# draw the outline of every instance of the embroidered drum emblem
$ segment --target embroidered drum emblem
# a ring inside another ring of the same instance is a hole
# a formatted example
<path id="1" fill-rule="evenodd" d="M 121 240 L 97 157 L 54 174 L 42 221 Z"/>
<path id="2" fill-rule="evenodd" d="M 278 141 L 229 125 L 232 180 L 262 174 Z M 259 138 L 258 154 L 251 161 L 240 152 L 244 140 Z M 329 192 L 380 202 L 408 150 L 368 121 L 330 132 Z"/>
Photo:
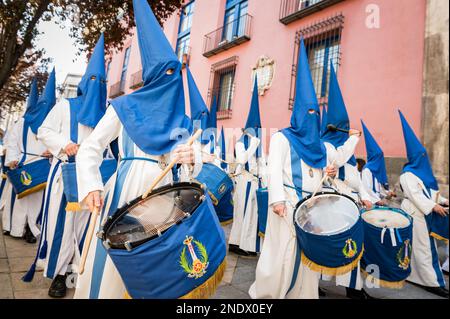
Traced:
<path id="1" fill-rule="evenodd" d="M 411 246 L 410 241 L 411 240 L 407 239 L 399 250 L 397 254 L 397 259 L 398 265 L 401 269 L 406 270 L 409 268 L 410 262 L 410 257 L 409 257 L 411 250 Z"/>
<path id="2" fill-rule="evenodd" d="M 342 251 L 345 257 L 348 258 L 353 258 L 357 253 L 357 245 L 355 241 L 351 239 L 347 239 L 346 242 L 346 243 Z"/>
<path id="3" fill-rule="evenodd" d="M 179 263 L 183 270 L 187 273 L 189 278 L 193 278 L 197 279 L 202 277 L 206 272 L 209 265 L 208 259 L 208 255 L 205 247 L 200 241 L 194 240 L 192 236 L 187 236 L 183 243 L 186 247 L 183 247 L 180 257 Z M 187 246 L 192 262 L 191 264 L 189 261 L 186 252 L 186 248 Z M 194 244 L 195 245 L 200 255 L 200 260 L 197 256 L 194 248 Z"/>
<path id="4" fill-rule="evenodd" d="M 220 194 L 224 193 L 227 189 L 227 188 L 225 184 L 222 184 L 219 188 L 219 190 L 218 190 Z"/>
<path id="5" fill-rule="evenodd" d="M 26 186 L 29 186 L 32 182 L 32 176 L 28 173 L 26 171 L 22 171 L 20 177 L 21 183 Z"/>

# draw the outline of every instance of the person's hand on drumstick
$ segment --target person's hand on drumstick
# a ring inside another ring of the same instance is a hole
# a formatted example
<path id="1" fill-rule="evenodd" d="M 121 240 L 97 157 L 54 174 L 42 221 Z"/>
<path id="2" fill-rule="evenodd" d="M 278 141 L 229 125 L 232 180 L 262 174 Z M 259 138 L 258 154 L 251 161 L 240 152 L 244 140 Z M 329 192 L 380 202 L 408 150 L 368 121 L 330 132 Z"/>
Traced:
<path id="1" fill-rule="evenodd" d="M 361 200 L 362 205 L 368 210 L 371 210 L 373 206 L 372 202 L 368 200 Z"/>
<path id="2" fill-rule="evenodd" d="M 438 204 L 436 204 L 433 209 L 434 212 L 444 217 L 449 214 L 448 210 L 446 209 L 442 206 Z"/>
<path id="3" fill-rule="evenodd" d="M 49 158 L 52 157 L 52 153 L 48 150 L 47 150 L 40 155 L 43 157 Z"/>
<path id="4" fill-rule="evenodd" d="M 330 165 L 326 167 L 325 172 L 329 177 L 334 178 L 336 177 L 337 173 L 337 169 L 334 165 Z"/>
<path id="5" fill-rule="evenodd" d="M 275 203 L 273 206 L 273 212 L 279 216 L 281 217 L 285 217 L 287 213 L 287 209 L 285 203 L 283 202 L 278 202 L 280 203 Z"/>
<path id="6" fill-rule="evenodd" d="M 17 168 L 19 162 L 17 161 L 11 161 L 8 166 L 10 169 L 14 169 Z"/>
<path id="7" fill-rule="evenodd" d="M 360 137 L 361 135 L 361 131 L 354 129 L 350 129 L 349 132 L 349 136 L 353 136 L 354 135 Z"/>
<path id="8" fill-rule="evenodd" d="M 384 200 L 377 201 L 375 204 L 378 206 L 388 206 L 388 205 L 387 201 L 383 199 Z"/>
<path id="9" fill-rule="evenodd" d="M 98 212 L 99 211 L 102 209 L 104 202 L 102 197 L 100 193 L 100 191 L 96 190 L 98 191 L 93 191 L 89 193 L 86 197 L 84 201 L 85 203 L 88 207 L 90 212 L 93 212 L 96 207 Z"/>
<path id="10" fill-rule="evenodd" d="M 68 156 L 75 156 L 77 154 L 79 147 L 79 145 L 74 143 L 69 143 L 64 149 L 65 154 Z"/>
<path id="11" fill-rule="evenodd" d="M 177 163 L 182 164 L 193 164 L 195 160 L 194 148 L 193 147 L 188 145 L 182 144 L 183 145 L 178 145 L 174 150 L 172 155 L 176 158 L 177 158 Z"/>

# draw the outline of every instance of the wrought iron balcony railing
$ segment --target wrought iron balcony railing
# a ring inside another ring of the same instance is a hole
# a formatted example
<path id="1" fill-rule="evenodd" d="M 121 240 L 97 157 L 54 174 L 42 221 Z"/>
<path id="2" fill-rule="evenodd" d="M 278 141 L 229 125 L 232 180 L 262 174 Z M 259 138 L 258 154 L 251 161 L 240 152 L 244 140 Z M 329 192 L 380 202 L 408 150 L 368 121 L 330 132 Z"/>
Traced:
<path id="1" fill-rule="evenodd" d="M 296 20 L 300 19 L 313 13 L 324 9 L 337 3 L 344 1 L 345 0 L 282 0 L 280 8 L 280 21 L 284 24 L 288 24 Z"/>
<path id="2" fill-rule="evenodd" d="M 231 48 L 238 45 L 251 39 L 251 33 L 252 15 L 246 14 L 226 24 L 220 28 L 206 35 L 205 35 L 203 55 L 206 57 L 209 57 Z"/>
<path id="3" fill-rule="evenodd" d="M 120 82 L 113 84 L 110 88 L 109 96 L 110 98 L 114 98 L 122 95 L 126 92 L 124 92 L 124 86 L 123 88 L 122 82 Z"/>

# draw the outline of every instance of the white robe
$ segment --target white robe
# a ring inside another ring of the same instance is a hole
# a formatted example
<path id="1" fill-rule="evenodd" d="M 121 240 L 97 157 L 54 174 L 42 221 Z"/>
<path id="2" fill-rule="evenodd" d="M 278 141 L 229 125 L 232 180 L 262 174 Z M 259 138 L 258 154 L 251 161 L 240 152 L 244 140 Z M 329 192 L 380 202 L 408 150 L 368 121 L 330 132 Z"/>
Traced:
<path id="1" fill-rule="evenodd" d="M 136 146 L 124 131 L 123 127 L 113 107 L 108 107 L 106 113 L 90 136 L 81 146 L 78 154 L 77 171 L 80 199 L 85 199 L 90 192 L 98 190 L 102 192 L 105 199 L 105 205 L 101 217 L 97 219 L 96 229 L 100 229 L 100 224 L 107 216 L 112 214 L 127 202 L 136 198 L 144 193 L 153 181 L 162 171 L 158 164 L 145 160 L 130 160 L 119 162 L 118 173 L 103 187 L 99 173 L 99 167 L 102 160 L 102 153 L 104 149 L 110 142 L 119 137 L 119 152 L 121 158 L 129 158 L 136 157 L 170 162 L 170 155 L 156 156 L 148 155 Z M 103 246 L 102 241 L 94 236 L 89 249 L 84 273 L 78 277 L 76 290 L 74 298 L 79 299 L 114 299 L 123 298 L 126 290 L 122 280 L 118 272 Z M 196 144 L 195 160 L 196 164 L 193 171 L 192 176 L 196 176 L 201 169 L 201 156 L 200 145 Z M 157 186 L 161 186 L 173 182 L 173 177 L 170 172 Z M 182 179 L 187 177 L 180 174 Z"/>
<path id="2" fill-rule="evenodd" d="M 362 172 L 362 184 L 372 203 L 376 203 L 381 200 L 385 197 L 387 196 L 387 192 L 383 185 L 381 185 L 377 179 L 368 168 L 364 168 Z"/>
<path id="3" fill-rule="evenodd" d="M 297 247 L 293 216 L 295 206 L 300 200 L 296 190 L 284 185 L 302 187 L 302 197 L 308 196 L 306 192 L 313 193 L 320 185 L 324 170 L 310 167 L 295 153 L 292 153 L 290 143 L 282 133 L 278 132 L 272 136 L 268 161 L 268 175 L 269 207 L 266 231 L 260 258 L 256 270 L 256 279 L 249 291 L 251 298 L 257 299 L 264 298 L 317 299 L 320 274 L 300 263 L 297 278 L 293 281 L 294 270 L 297 252 Z M 357 136 L 351 136 L 341 149 L 335 150 L 327 150 L 327 161 L 329 165 L 334 162 L 337 167 L 343 165 L 349 158 L 348 153 L 352 154 L 359 140 Z M 280 217 L 272 212 L 273 206 L 278 203 L 285 203 L 287 210 L 287 217 Z M 294 175 L 301 175 L 302 185 L 294 185 Z"/>
<path id="4" fill-rule="evenodd" d="M 259 187 L 258 177 L 261 178 L 262 187 L 266 187 L 266 180 L 265 176 L 266 168 L 266 164 L 264 156 L 257 158 L 256 154 L 260 143 L 260 139 L 251 136 L 247 150 L 244 144 L 240 139 L 236 144 L 235 148 L 236 156 L 236 162 L 239 166 L 237 171 L 238 175 L 235 178 L 236 187 L 233 198 L 234 205 L 233 220 L 229 242 L 231 244 L 238 245 L 242 250 L 253 252 L 259 252 L 260 248 L 260 239 L 258 235 L 258 209 L 256 196 L 256 192 Z M 247 163 L 248 170 L 244 169 Z"/>
<path id="5" fill-rule="evenodd" d="M 44 189 L 19 199 L 15 197 L 15 204 L 13 208 L 10 229 L 10 236 L 22 238 L 25 231 L 25 227 L 27 223 L 34 236 L 38 236 L 40 232 L 39 226 L 37 224 L 39 215 L 41 211 Z M 24 155 L 25 150 L 23 143 L 24 119 L 20 118 L 11 129 L 6 147 L 7 149 L 5 165 L 8 166 L 15 161 L 19 162 L 23 161 L 26 165 L 43 159 L 41 157 L 30 155 Z M 40 155 L 47 149 L 37 138 L 30 128 L 27 129 L 26 152 L 29 153 Z"/>
<path id="6" fill-rule="evenodd" d="M 44 277 L 53 278 L 57 275 L 63 275 L 70 271 L 77 269 L 80 253 L 80 247 L 90 214 L 86 211 L 76 212 L 65 211 L 66 202 L 63 190 L 64 190 L 61 167 L 61 160 L 66 161 L 67 157 L 64 153 L 64 148 L 69 144 L 73 142 L 82 143 L 85 138 L 91 133 L 92 129 L 78 123 L 78 141 L 71 141 L 71 127 L 70 104 L 68 100 L 63 99 L 55 105 L 49 113 L 38 131 L 38 139 L 42 141 L 52 154 L 54 156 L 51 167 L 46 190 L 42 224 L 43 224 L 43 234 L 40 243 L 38 253 L 40 253 L 45 240 L 48 246 L 45 260 L 40 260 L 39 265 L 44 265 Z"/>
<path id="7" fill-rule="evenodd" d="M 16 197 L 13 193 L 12 185 L 7 178 L 5 184 L 2 194 L 0 205 L 0 211 L 2 211 L 2 225 L 3 231 L 11 231 L 11 224 L 12 214 L 15 202 Z M 6 152 L 6 145 L 7 145 L 11 129 L 6 132 L 3 141 L 4 143 L 3 148 L 3 152 L 7 153 Z"/>
<path id="8" fill-rule="evenodd" d="M 421 179 L 410 172 L 405 172 L 400 177 L 400 183 L 405 197 L 402 202 L 401 208 L 413 217 L 413 233 L 411 263 L 411 273 L 407 280 L 423 286 L 434 287 L 445 287 L 445 281 L 439 263 L 435 239 L 429 235 L 429 230 L 425 218 L 425 216 L 431 213 L 436 203 L 443 204 L 447 201 L 442 195 L 437 198 L 438 194 L 435 190 L 431 190 L 431 197 L 425 196 L 426 189 Z"/>

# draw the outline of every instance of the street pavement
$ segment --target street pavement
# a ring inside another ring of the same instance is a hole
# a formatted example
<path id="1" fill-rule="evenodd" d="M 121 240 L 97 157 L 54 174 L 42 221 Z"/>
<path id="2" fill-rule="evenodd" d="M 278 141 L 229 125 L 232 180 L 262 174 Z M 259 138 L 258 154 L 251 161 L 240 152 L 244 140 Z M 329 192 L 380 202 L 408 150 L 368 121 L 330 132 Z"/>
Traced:
<path id="1" fill-rule="evenodd" d="M 36 272 L 34 279 L 31 283 L 24 283 L 21 279 L 32 263 L 36 254 L 37 244 L 33 245 L 27 244 L 24 240 L 11 238 L 10 236 L 5 236 L 0 233 L 0 299 L 48 299 L 47 291 L 52 281 L 43 277 L 41 270 Z M 213 298 L 222 299 L 249 299 L 248 290 L 255 278 L 255 271 L 257 262 L 257 258 L 244 258 L 230 253 L 227 257 L 227 266 L 224 277 Z M 401 290 L 381 289 L 366 289 L 372 296 L 385 299 L 438 299 L 439 297 L 429 293 L 418 287 L 408 283 Z M 321 282 L 321 287 L 325 290 L 327 295 L 324 299 L 345 299 L 345 289 L 342 287 L 337 287 L 331 282 Z M 69 289 L 66 299 L 71 299 L 74 293 L 74 289 Z M 439 245 L 440 256 L 444 256 L 444 247 Z M 225 231 L 228 237 L 231 226 L 226 226 Z M 446 281 L 448 286 L 448 276 L 445 276 Z"/>

